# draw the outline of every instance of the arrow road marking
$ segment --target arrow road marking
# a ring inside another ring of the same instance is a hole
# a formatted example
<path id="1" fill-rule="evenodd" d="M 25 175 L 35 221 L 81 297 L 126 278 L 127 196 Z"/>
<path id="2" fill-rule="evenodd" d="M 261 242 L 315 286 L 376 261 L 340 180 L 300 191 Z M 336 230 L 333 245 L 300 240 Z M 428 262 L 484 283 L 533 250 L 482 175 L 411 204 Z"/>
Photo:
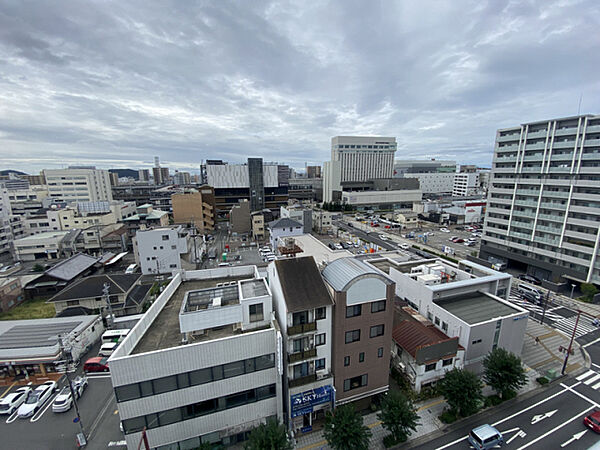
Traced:
<path id="1" fill-rule="evenodd" d="M 576 440 L 579 440 L 587 431 L 588 430 L 584 430 L 580 432 L 573 435 L 573 437 L 561 444 L 561 448 L 562 448 L 568 445 L 572 442 Z"/>
<path id="2" fill-rule="evenodd" d="M 544 414 L 536 415 L 532 418 L 531 423 L 532 425 L 539 422 L 544 419 L 550 417 L 556 413 L 557 411 L 558 410 L 554 410 Z"/>
<path id="3" fill-rule="evenodd" d="M 524 431 L 520 430 L 518 432 L 505 442 L 507 443 L 505 444 L 509 444 L 518 437 L 524 438 L 526 437 L 526 433 Z"/>

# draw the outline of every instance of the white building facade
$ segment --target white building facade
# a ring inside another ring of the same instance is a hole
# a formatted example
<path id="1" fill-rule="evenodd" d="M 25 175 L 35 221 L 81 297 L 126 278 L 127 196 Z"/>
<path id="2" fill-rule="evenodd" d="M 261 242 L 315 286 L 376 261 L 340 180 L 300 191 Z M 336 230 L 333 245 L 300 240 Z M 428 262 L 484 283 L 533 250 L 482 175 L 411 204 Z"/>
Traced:
<path id="1" fill-rule="evenodd" d="M 165 274 L 180 270 L 182 257 L 190 251 L 190 237 L 185 229 L 181 226 L 173 226 L 175 227 L 138 230 L 134 240 L 134 249 L 136 260 L 141 268 L 143 274 Z"/>
<path id="2" fill-rule="evenodd" d="M 48 169 L 43 171 L 48 187 L 49 197 L 69 202 L 113 201 L 109 172 L 101 169 L 88 168 Z"/>
<path id="3" fill-rule="evenodd" d="M 452 196 L 466 196 L 473 195 L 477 194 L 480 190 L 479 173 L 455 173 L 454 176 L 454 182 Z"/>

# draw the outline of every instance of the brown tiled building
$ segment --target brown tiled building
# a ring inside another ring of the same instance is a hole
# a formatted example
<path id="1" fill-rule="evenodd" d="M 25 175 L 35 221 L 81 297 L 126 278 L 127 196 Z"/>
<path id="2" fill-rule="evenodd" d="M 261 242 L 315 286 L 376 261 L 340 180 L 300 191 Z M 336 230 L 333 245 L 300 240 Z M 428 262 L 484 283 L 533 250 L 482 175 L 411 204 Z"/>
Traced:
<path id="1" fill-rule="evenodd" d="M 329 263 L 322 272 L 323 277 L 330 289 L 334 302 L 333 329 L 333 369 L 336 393 L 336 405 L 355 401 L 388 391 L 391 337 L 393 322 L 393 301 L 395 294 L 395 283 L 375 268 L 358 259 L 350 258 L 342 258 Z"/>
<path id="2" fill-rule="evenodd" d="M 193 223 L 199 232 L 214 230 L 215 201 L 214 190 L 211 186 L 202 186 L 198 190 L 194 189 L 187 192 L 174 194 L 171 196 L 174 224 L 188 224 Z"/>

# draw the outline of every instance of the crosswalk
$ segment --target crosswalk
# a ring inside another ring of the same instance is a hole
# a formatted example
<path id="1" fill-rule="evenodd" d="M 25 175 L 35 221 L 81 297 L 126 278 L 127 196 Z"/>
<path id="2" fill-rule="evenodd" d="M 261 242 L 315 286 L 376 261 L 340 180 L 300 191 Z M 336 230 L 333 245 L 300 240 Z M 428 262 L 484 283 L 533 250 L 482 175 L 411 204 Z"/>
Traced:
<path id="1" fill-rule="evenodd" d="M 600 390 L 600 373 L 593 370 L 589 370 L 575 378 L 579 381 L 595 390 Z"/>
<path id="2" fill-rule="evenodd" d="M 536 305 L 523 299 L 516 295 L 509 295 L 509 300 L 514 303 L 523 308 L 528 310 L 533 313 L 536 313 L 542 315 L 543 313 L 543 306 Z M 553 313 L 553 308 L 547 308 L 546 310 L 545 317 L 553 321 L 558 321 L 564 318 L 564 317 L 554 312 Z"/>

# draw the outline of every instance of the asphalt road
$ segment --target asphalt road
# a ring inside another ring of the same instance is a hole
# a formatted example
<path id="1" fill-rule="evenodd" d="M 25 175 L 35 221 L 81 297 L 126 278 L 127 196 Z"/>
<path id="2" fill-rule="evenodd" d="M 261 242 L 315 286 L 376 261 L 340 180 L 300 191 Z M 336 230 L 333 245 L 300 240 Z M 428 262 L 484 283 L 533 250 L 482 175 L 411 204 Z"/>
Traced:
<path id="1" fill-rule="evenodd" d="M 496 427 L 503 435 L 505 442 L 502 448 L 513 449 L 538 449 L 543 450 L 559 448 L 570 449 L 586 449 L 599 441 L 600 436 L 584 426 L 582 422 L 584 417 L 596 408 L 600 407 L 600 392 L 593 388 L 593 383 L 585 384 L 595 376 L 591 374 L 585 377 L 581 376 L 580 380 L 568 377 L 539 393 L 525 399 L 513 401 L 511 403 L 480 414 L 456 426 L 450 426 L 443 431 L 443 435 L 421 444 L 415 448 L 428 449 L 459 449 L 470 448 L 466 438 L 470 430 L 480 425 L 488 423 Z"/>

